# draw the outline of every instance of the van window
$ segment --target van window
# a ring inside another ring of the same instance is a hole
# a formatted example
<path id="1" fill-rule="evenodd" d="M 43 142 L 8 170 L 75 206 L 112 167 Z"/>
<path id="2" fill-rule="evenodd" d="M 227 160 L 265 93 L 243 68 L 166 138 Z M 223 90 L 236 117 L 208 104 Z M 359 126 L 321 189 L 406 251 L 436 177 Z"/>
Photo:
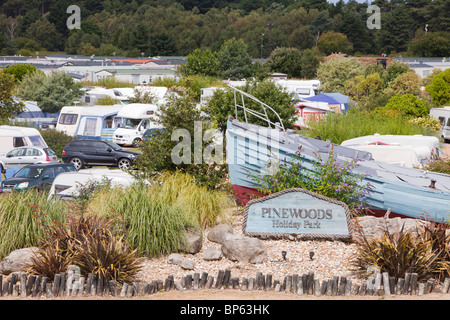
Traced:
<path id="1" fill-rule="evenodd" d="M 28 137 L 30 140 L 33 146 L 39 147 L 46 148 L 47 146 L 45 142 L 42 137 L 37 135 L 38 136 L 30 136 Z"/>
<path id="2" fill-rule="evenodd" d="M 440 116 L 439 118 L 438 116 L 438 119 L 441 125 L 444 126 L 445 124 L 445 117 Z"/>
<path id="3" fill-rule="evenodd" d="M 72 125 L 76 124 L 78 116 L 77 114 L 66 114 L 62 113 L 59 119 L 59 123 L 61 124 L 68 125 Z"/>
<path id="4" fill-rule="evenodd" d="M 23 137 L 13 137 L 13 147 L 19 147 L 26 146 L 26 145 L 25 141 Z"/>
<path id="5" fill-rule="evenodd" d="M 450 117 L 449 119 L 448 117 L 446 126 L 450 126 Z"/>

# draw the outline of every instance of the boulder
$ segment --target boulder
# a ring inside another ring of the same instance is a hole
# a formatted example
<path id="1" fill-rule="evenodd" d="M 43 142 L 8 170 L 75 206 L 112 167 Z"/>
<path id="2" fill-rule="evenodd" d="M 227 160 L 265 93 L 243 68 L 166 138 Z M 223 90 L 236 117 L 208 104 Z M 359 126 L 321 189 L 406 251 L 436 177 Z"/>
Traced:
<path id="1" fill-rule="evenodd" d="M 28 266 L 32 264 L 32 258 L 38 253 L 40 249 L 36 247 L 31 247 L 29 248 L 25 248 L 12 251 L 11 253 L 0 262 L 0 274 L 7 275 L 14 272 L 27 272 Z"/>
<path id="2" fill-rule="evenodd" d="M 225 257 L 233 261 L 237 261 L 250 263 L 255 264 L 261 263 L 268 259 L 268 253 L 267 249 L 262 240 L 245 236 L 242 236 L 227 234 L 222 244 L 221 249 L 222 252 Z"/>
<path id="3" fill-rule="evenodd" d="M 233 234 L 233 230 L 231 226 L 227 224 L 219 224 L 213 228 L 208 232 L 207 239 L 210 241 L 222 244 L 225 238 L 226 233 L 227 234 Z"/>
<path id="4" fill-rule="evenodd" d="M 220 260 L 220 259 L 222 255 L 222 251 L 213 247 L 208 247 L 203 254 L 203 259 L 208 261 L 215 260 Z"/>
<path id="5" fill-rule="evenodd" d="M 404 231 L 409 231 L 413 232 L 420 231 L 422 226 L 426 225 L 428 222 L 420 219 L 404 218 L 397 217 L 395 218 L 389 218 L 370 216 L 363 216 L 361 217 L 355 217 L 353 220 L 355 228 L 354 239 L 358 241 L 361 237 L 365 237 L 369 239 L 379 238 L 383 236 L 384 232 L 387 228 L 391 234 L 396 232 L 404 228 Z"/>
<path id="6" fill-rule="evenodd" d="M 173 253 L 174 254 L 170 254 L 167 260 L 168 263 L 170 264 L 174 264 L 178 265 L 181 264 L 184 258 L 183 257 L 181 254 Z"/>
<path id="7" fill-rule="evenodd" d="M 194 270 L 195 266 L 195 263 L 191 260 L 187 259 L 183 261 L 180 265 L 183 269 L 188 270 Z"/>
<path id="8" fill-rule="evenodd" d="M 203 236 L 201 230 L 196 230 L 191 228 L 186 231 L 186 242 L 183 244 L 179 244 L 179 249 L 183 252 L 192 254 L 196 254 L 197 253 L 201 250 L 203 241 Z"/>

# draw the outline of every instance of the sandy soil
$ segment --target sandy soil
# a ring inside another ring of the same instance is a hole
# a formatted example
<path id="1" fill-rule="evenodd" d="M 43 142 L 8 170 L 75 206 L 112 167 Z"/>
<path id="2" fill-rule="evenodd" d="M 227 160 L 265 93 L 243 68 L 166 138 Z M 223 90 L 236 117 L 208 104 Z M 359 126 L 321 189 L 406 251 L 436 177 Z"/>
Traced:
<path id="1" fill-rule="evenodd" d="M 446 155 L 441 158 L 445 159 L 450 159 L 450 144 L 448 143 L 443 143 L 441 146 L 441 148 L 444 152 Z"/>

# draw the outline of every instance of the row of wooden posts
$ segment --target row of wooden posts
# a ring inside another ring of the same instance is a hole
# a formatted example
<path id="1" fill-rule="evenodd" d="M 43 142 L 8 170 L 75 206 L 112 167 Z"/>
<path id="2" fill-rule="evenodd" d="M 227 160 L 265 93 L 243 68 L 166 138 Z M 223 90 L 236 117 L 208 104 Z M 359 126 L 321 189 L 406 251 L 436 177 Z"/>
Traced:
<path id="1" fill-rule="evenodd" d="M 155 280 L 149 283 L 134 282 L 129 284 L 118 285 L 115 281 L 100 280 L 90 274 L 87 278 L 77 275 L 72 272 L 56 274 L 52 283 L 48 278 L 37 275 L 26 275 L 26 273 L 12 274 L 7 282 L 0 274 L 0 296 L 29 297 L 42 297 L 51 298 L 58 297 L 97 296 L 108 296 L 128 298 L 135 296 L 141 296 L 158 292 L 174 290 L 223 289 L 238 289 L 244 291 L 260 290 L 290 293 L 301 295 L 305 294 L 318 296 L 325 295 L 335 296 L 366 295 L 420 295 L 438 292 L 445 294 L 449 293 L 450 278 L 446 277 L 439 291 L 435 279 L 430 279 L 426 282 L 418 282 L 418 273 L 407 273 L 404 278 L 400 278 L 395 284 L 395 277 L 391 277 L 386 273 L 376 273 L 360 284 L 352 284 L 352 280 L 345 277 L 336 276 L 328 280 L 321 281 L 314 278 L 313 272 L 301 275 L 296 274 L 284 276 L 283 281 L 273 279 L 271 274 L 265 275 L 258 271 L 255 277 L 245 278 L 231 277 L 231 270 L 225 270 L 219 270 L 216 279 L 206 272 L 189 274 L 181 278 L 178 283 L 173 276 L 169 276 L 164 280 Z"/>

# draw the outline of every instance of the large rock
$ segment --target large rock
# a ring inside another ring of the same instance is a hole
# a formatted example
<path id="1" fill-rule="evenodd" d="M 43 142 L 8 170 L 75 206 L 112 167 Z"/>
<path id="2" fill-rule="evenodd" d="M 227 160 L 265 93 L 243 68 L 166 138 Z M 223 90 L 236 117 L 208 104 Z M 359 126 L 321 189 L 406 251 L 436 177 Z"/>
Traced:
<path id="1" fill-rule="evenodd" d="M 380 238 L 384 235 L 384 230 L 388 230 L 390 234 L 392 234 L 399 231 L 403 228 L 404 231 L 410 231 L 412 232 L 421 231 L 422 227 L 430 222 L 418 219 L 406 218 L 387 218 L 371 216 L 363 216 L 361 217 L 355 217 L 353 220 L 355 227 L 354 240 L 361 240 L 363 236 L 368 239 Z"/>
<path id="2" fill-rule="evenodd" d="M 258 239 L 249 237 L 227 234 L 222 244 L 221 249 L 224 256 L 229 259 L 235 261 L 245 262 L 255 264 L 261 263 L 268 259 L 268 254 L 267 249 L 263 241 Z"/>
<path id="3" fill-rule="evenodd" d="M 210 241 L 222 244 L 227 234 L 234 234 L 233 230 L 231 226 L 227 224 L 219 224 L 213 228 L 208 232 L 207 239 Z"/>
<path id="4" fill-rule="evenodd" d="M 195 230 L 191 228 L 191 229 L 187 230 L 186 235 L 186 243 L 184 244 L 180 244 L 179 247 L 180 250 L 186 253 L 194 254 L 198 253 L 201 249 L 202 248 L 203 238 L 202 231 L 200 230 Z"/>
<path id="5" fill-rule="evenodd" d="M 26 272 L 28 268 L 32 263 L 32 258 L 38 253 L 40 249 L 36 247 L 31 247 L 29 248 L 25 248 L 12 251 L 11 253 L 0 262 L 0 274 L 7 275 L 14 272 Z"/>
<path id="6" fill-rule="evenodd" d="M 222 255 L 222 251 L 213 247 L 208 247 L 203 254 L 203 259 L 207 261 L 217 260 L 221 260 L 220 259 Z"/>

